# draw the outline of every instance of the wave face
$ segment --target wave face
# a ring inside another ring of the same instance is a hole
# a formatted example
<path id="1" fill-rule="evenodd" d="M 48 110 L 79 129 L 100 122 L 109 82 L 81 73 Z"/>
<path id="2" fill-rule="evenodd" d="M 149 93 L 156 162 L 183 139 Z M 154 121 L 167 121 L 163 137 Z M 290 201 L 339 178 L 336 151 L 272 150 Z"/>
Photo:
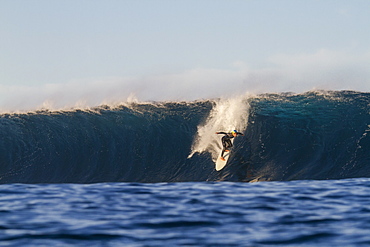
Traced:
<path id="1" fill-rule="evenodd" d="M 132 104 L 113 108 L 104 106 L 88 110 L 60 111 L 43 111 L 20 114 L 2 114 L 0 120 L 0 183 L 84 183 L 107 182 L 165 182 L 198 181 L 279 181 L 313 179 L 335 179 L 361 177 L 370 177 L 370 93 L 342 91 L 340 92 L 310 92 L 302 94 L 269 94 L 250 97 L 238 97 L 234 99 L 223 99 L 189 103 L 183 102 L 172 103 Z M 221 135 L 215 135 L 215 131 L 229 131 L 236 128 L 246 135 L 237 137 L 227 166 L 220 172 L 215 171 L 214 162 L 219 152 Z"/>

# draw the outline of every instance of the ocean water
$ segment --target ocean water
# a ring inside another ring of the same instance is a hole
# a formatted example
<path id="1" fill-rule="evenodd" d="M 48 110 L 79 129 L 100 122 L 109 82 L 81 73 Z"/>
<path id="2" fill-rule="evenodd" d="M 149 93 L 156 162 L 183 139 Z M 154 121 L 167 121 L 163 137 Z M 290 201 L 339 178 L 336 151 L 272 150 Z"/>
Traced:
<path id="1" fill-rule="evenodd" d="M 0 246 L 370 246 L 370 179 L 366 178 L 319 181 L 315 180 L 305 181 L 261 182 L 256 183 L 224 182 L 140 183 L 55 184 L 8 184 L 0 185 Z"/>
<path id="2" fill-rule="evenodd" d="M 2 112 L 0 116 L 0 246 L 278 246 L 370 246 L 370 209 L 369 205 L 370 167 L 370 93 L 347 91 L 314 91 L 300 94 L 285 93 L 235 97 L 231 99 L 213 99 L 191 102 L 156 102 L 136 103 L 81 109 L 45 109 L 28 112 Z M 245 134 L 236 138 L 227 165 L 220 171 L 215 171 L 215 162 L 221 150 L 221 136 L 214 133 L 234 129 Z"/>
<path id="3" fill-rule="evenodd" d="M 273 181 L 342 179 L 361 177 L 370 177 L 370 93 L 346 91 L 323 92 L 319 91 L 300 94 L 270 94 L 193 102 L 143 103 L 135 103 L 116 106 L 102 106 L 88 109 L 54 110 L 45 110 L 21 113 L 0 113 L 0 183 L 53 183 L 154 182 L 251 181 Z M 244 136 L 237 137 L 227 165 L 221 172 L 215 171 L 214 164 L 221 150 L 221 135 L 214 134 L 218 131 L 230 131 L 234 129 L 243 132 Z"/>

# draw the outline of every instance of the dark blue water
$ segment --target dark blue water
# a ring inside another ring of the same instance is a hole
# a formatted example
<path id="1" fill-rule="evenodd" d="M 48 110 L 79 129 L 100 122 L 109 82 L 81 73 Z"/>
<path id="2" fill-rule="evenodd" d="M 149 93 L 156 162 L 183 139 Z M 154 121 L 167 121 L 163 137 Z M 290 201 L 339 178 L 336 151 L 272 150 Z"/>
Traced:
<path id="1" fill-rule="evenodd" d="M 0 114 L 0 183 L 87 183 L 110 182 L 164 182 L 225 181 L 280 181 L 322 179 L 341 179 L 361 177 L 370 177 L 370 93 L 340 91 L 342 92 L 310 92 L 302 94 L 269 94 L 246 98 L 239 101 L 208 100 L 190 103 L 186 102 L 142 104 L 133 104 L 114 107 L 103 106 L 92 109 L 61 111 L 48 110 L 18 114 Z M 227 166 L 220 173 L 214 170 L 214 156 L 221 152 L 201 145 L 198 150 L 207 150 L 188 157 L 194 150 L 194 144 L 199 138 L 199 129 L 212 131 L 201 137 L 203 145 L 221 145 L 214 131 L 230 131 L 227 126 L 236 127 L 246 135 L 236 138 Z"/>
<path id="2" fill-rule="evenodd" d="M 147 103 L 59 111 L 45 110 L 33 112 L 0 114 L 0 246 L 303 246 L 370 246 L 370 93 L 342 91 L 338 92 L 309 92 L 302 94 L 269 94 L 229 100 L 225 99 L 206 100 L 197 102 Z M 220 138 L 215 131 L 231 131 L 234 127 L 243 132 L 244 136 L 236 138 L 228 163 L 220 172 L 215 171 L 215 158 L 219 154 Z"/>
<path id="3" fill-rule="evenodd" d="M 139 183 L 56 184 L 14 184 L 0 185 L 0 246 L 7 246 L 366 246 L 370 245 L 370 179 L 353 179 L 321 181 L 262 182 L 256 183 L 222 182 L 158 183 L 153 184 Z"/>

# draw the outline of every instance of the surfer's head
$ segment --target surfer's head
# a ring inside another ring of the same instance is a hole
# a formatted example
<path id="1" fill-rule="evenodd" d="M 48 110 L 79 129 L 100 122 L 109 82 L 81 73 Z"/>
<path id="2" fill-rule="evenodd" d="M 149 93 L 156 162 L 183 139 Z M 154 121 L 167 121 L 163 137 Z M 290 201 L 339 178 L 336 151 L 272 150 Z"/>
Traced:
<path id="1" fill-rule="evenodd" d="M 237 136 L 237 132 L 238 131 L 234 130 L 232 131 L 231 132 L 231 133 L 234 137 Z"/>

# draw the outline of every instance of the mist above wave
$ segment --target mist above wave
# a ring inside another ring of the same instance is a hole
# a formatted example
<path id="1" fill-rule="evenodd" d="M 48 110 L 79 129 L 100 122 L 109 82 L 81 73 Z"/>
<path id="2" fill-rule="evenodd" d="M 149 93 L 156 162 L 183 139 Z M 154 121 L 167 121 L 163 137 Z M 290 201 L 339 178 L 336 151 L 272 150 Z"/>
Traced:
<path id="1" fill-rule="evenodd" d="M 34 85 L 25 84 L 8 86 L 4 85 L 0 86 L 0 111 L 23 111 L 41 109 L 62 109 L 75 107 L 82 108 L 98 106 L 104 104 L 112 105 L 124 102 L 147 101 L 189 101 L 219 98 L 228 98 L 247 94 L 290 92 L 301 93 L 315 89 L 330 90 L 352 90 L 365 92 L 370 91 L 370 81 L 369 60 L 370 54 L 366 53 L 356 56 L 347 52 L 340 52 L 323 49 L 311 54 L 277 54 L 268 58 L 265 65 L 258 68 L 254 68 L 248 64 L 238 61 L 224 69 L 202 68 L 197 68 L 177 73 L 166 73 L 142 76 L 123 76 L 96 78 L 75 79 L 65 83 L 53 83 Z"/>

